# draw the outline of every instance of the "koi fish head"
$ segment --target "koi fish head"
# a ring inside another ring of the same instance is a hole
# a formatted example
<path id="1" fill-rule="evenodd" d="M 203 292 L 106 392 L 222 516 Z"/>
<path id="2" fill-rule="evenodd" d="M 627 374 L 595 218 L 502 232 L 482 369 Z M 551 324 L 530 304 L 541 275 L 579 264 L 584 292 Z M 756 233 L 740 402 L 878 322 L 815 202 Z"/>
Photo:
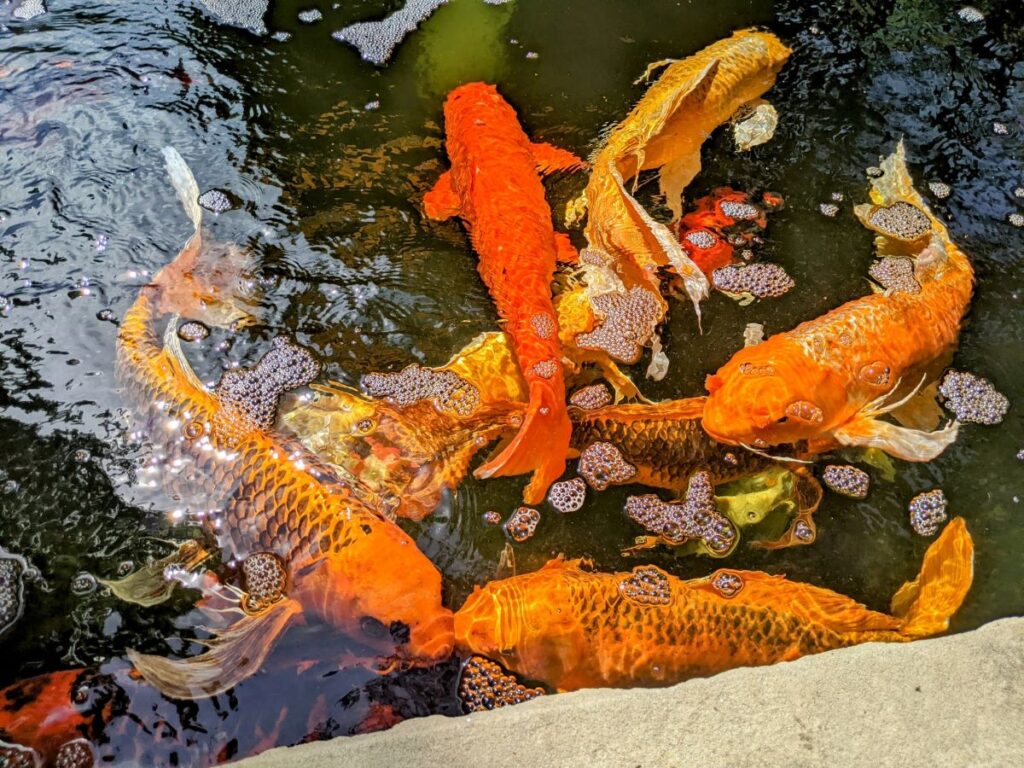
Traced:
<path id="1" fill-rule="evenodd" d="M 725 366 L 705 380 L 709 396 L 703 412 L 702 424 L 709 436 L 723 443 L 761 448 L 821 437 L 841 421 L 846 403 L 846 389 L 830 374 L 780 344 L 771 344 L 770 341 L 741 350 Z"/>
<path id="2" fill-rule="evenodd" d="M 359 519 L 340 534 L 341 541 L 320 543 L 329 549 L 328 555 L 295 575 L 296 597 L 304 605 L 319 612 L 324 620 L 346 632 L 351 638 L 384 660 L 424 667 L 450 657 L 453 645 L 453 614 L 441 604 L 442 588 L 440 573 L 404 531 L 392 522 L 361 514 Z"/>

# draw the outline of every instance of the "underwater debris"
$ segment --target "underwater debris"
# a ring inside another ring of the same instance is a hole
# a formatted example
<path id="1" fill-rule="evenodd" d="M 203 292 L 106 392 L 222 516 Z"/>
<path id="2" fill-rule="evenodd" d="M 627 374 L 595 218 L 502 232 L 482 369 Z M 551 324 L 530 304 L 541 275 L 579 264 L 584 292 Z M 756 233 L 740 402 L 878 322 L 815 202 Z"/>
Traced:
<path id="1" fill-rule="evenodd" d="M 932 536 L 937 532 L 941 524 L 948 519 L 947 509 L 948 503 L 943 491 L 939 488 L 916 495 L 908 505 L 911 528 L 921 536 Z"/>
<path id="2" fill-rule="evenodd" d="M 233 207 L 230 199 L 223 191 L 216 189 L 212 189 L 205 192 L 199 196 L 198 201 L 199 205 L 205 209 L 215 214 L 219 214 L 231 209 Z"/>
<path id="3" fill-rule="evenodd" d="M 26 568 L 24 559 L 19 556 L 11 554 L 0 548 L 0 638 L 18 621 L 23 612 L 24 604 L 24 579 Z"/>
<path id="4" fill-rule="evenodd" d="M 246 594 L 242 601 L 242 607 L 245 612 L 251 614 L 258 614 L 286 597 L 287 574 L 283 563 L 277 555 L 269 552 L 261 552 L 250 555 L 242 563 L 243 582 Z"/>
<path id="5" fill-rule="evenodd" d="M 263 20 L 269 8 L 269 0 L 200 0 L 204 6 L 224 24 L 245 29 L 257 35 L 266 34 L 267 30 Z"/>
<path id="6" fill-rule="evenodd" d="M 661 315 L 661 307 L 657 297 L 646 288 L 635 286 L 625 293 L 613 292 L 593 297 L 592 306 L 595 312 L 604 317 L 602 324 L 592 331 L 576 335 L 576 343 L 580 348 L 602 350 L 618 361 L 634 365 L 640 358 L 644 345 L 654 332 Z"/>
<path id="7" fill-rule="evenodd" d="M 612 403 L 613 399 L 611 392 L 603 383 L 597 383 L 580 388 L 571 394 L 569 399 L 569 403 L 574 406 L 586 410 L 594 410 L 608 405 Z"/>
<path id="8" fill-rule="evenodd" d="M 856 499 L 865 499 L 870 487 L 870 477 L 866 472 L 852 465 L 827 465 L 822 474 L 822 480 L 829 489 L 836 493 Z"/>
<path id="9" fill-rule="evenodd" d="M 408 0 L 404 6 L 381 20 L 355 23 L 333 33 L 332 37 L 357 49 L 362 59 L 378 66 L 387 64 L 398 45 L 439 7 L 446 4 L 447 0 Z"/>
<path id="10" fill-rule="evenodd" d="M 671 585 L 665 572 L 654 566 L 637 566 L 628 577 L 619 582 L 618 590 L 623 597 L 641 605 L 668 605 L 672 598 Z"/>
<path id="11" fill-rule="evenodd" d="M 733 523 L 718 512 L 710 472 L 702 471 L 691 475 L 684 502 L 666 502 L 653 494 L 628 497 L 625 510 L 628 517 L 672 546 L 678 546 L 693 540 L 701 541 L 714 554 L 724 554 L 731 549 L 737 538 L 737 532 Z"/>
<path id="12" fill-rule="evenodd" d="M 507 534 L 517 543 L 521 543 L 531 538 L 534 534 L 541 518 L 539 511 L 528 506 L 520 506 L 510 516 L 503 526 Z"/>
<path id="13" fill-rule="evenodd" d="M 869 208 L 867 213 L 861 217 L 862 222 L 869 228 L 887 237 L 907 242 L 915 242 L 931 232 L 931 222 L 927 215 L 914 205 L 905 201 L 899 200 L 888 206 L 876 206 Z"/>
<path id="14" fill-rule="evenodd" d="M 764 341 L 765 337 L 765 332 L 764 325 L 759 323 L 749 323 L 745 326 L 743 335 L 744 347 L 754 346 Z"/>
<path id="15" fill-rule="evenodd" d="M 208 337 L 210 333 L 210 329 L 204 324 L 198 321 L 186 321 L 179 326 L 177 330 L 177 334 L 180 339 L 187 342 L 195 342 L 200 341 Z"/>
<path id="16" fill-rule="evenodd" d="M 496 526 L 502 524 L 502 519 L 501 514 L 494 510 L 490 510 L 483 513 L 483 521 L 487 524 Z"/>
<path id="17" fill-rule="evenodd" d="M 308 350 L 295 344 L 284 336 L 273 338 L 272 347 L 252 368 L 226 371 L 215 389 L 223 404 L 231 404 L 262 429 L 271 429 L 274 424 L 280 399 L 286 392 L 310 383 L 319 375 L 320 365 Z"/>
<path id="18" fill-rule="evenodd" d="M 607 442 L 595 442 L 583 450 L 580 455 L 577 468 L 579 473 L 591 488 L 597 491 L 604 491 L 611 485 L 615 485 L 627 482 L 633 478 L 637 472 L 636 467 L 626 461 L 617 447 Z"/>
<path id="19" fill-rule="evenodd" d="M 435 370 L 412 364 L 397 373 L 371 373 L 363 376 L 360 382 L 363 391 L 372 397 L 385 399 L 400 407 L 405 407 L 422 400 L 430 400 L 436 409 L 443 412 L 448 411 L 464 416 L 472 414 L 480 404 L 480 392 L 476 386 L 453 372 Z"/>
<path id="20" fill-rule="evenodd" d="M 303 10 L 298 13 L 297 17 L 300 22 L 307 24 L 312 24 L 319 21 L 324 17 L 320 10 L 314 8 L 314 9 Z"/>
<path id="21" fill-rule="evenodd" d="M 890 256 L 877 261 L 869 267 L 869 276 L 884 289 L 888 291 L 909 293 L 914 294 L 920 293 L 921 287 L 915 278 L 913 261 L 905 257 L 896 257 Z"/>
<path id="22" fill-rule="evenodd" d="M 1018 213 L 1013 213 L 1008 216 L 1008 220 L 1010 224 L 1014 226 L 1019 228 L 1024 226 L 1024 214 Z"/>
<path id="23" fill-rule="evenodd" d="M 866 174 L 869 178 L 876 179 L 881 178 L 884 174 L 883 170 L 877 166 L 871 166 L 866 169 Z"/>
<path id="24" fill-rule="evenodd" d="M 181 543 L 175 552 L 168 556 L 149 563 L 136 570 L 130 561 L 123 562 L 118 569 L 118 574 L 121 578 L 114 580 L 98 579 L 99 583 L 110 589 L 114 596 L 124 601 L 145 607 L 150 607 L 166 601 L 173 593 L 178 581 L 171 577 L 171 573 L 186 573 L 197 567 L 211 555 L 196 540 L 189 540 Z"/>
<path id="25" fill-rule="evenodd" d="M 1009 407 L 1009 400 L 995 389 L 991 382 L 986 379 L 967 372 L 949 370 L 943 378 L 938 390 L 945 407 L 956 415 L 960 422 L 994 425 L 1001 423 Z"/>
<path id="26" fill-rule="evenodd" d="M 25 0 L 12 12 L 12 17 L 22 20 L 30 20 L 46 13 L 46 9 L 43 0 Z"/>
<path id="27" fill-rule="evenodd" d="M 957 16 L 962 20 L 968 23 L 982 23 L 985 19 L 985 15 L 978 9 L 972 6 L 964 6 L 957 12 Z"/>
<path id="28" fill-rule="evenodd" d="M 776 109 L 768 102 L 761 100 L 751 111 L 733 126 L 733 137 L 738 151 L 746 151 L 754 147 L 768 142 L 774 135 L 778 122 L 778 115 Z"/>
<path id="29" fill-rule="evenodd" d="M 822 203 L 819 207 L 821 213 L 827 217 L 832 218 L 836 216 L 839 211 L 839 207 L 832 203 Z"/>
<path id="30" fill-rule="evenodd" d="M 951 193 L 952 189 L 950 185 L 939 181 L 933 181 L 928 183 L 928 188 L 936 199 L 946 199 Z"/>
<path id="31" fill-rule="evenodd" d="M 547 694 L 542 687 L 528 688 L 522 685 L 515 676 L 504 671 L 498 664 L 480 656 L 471 656 L 464 664 L 459 682 L 458 695 L 467 713 L 491 710 L 520 703 Z"/>
<path id="32" fill-rule="evenodd" d="M 748 294 L 759 299 L 778 297 L 784 295 L 795 287 L 795 283 L 782 267 L 773 263 L 757 263 L 746 265 L 732 265 L 716 269 L 712 274 L 712 283 L 716 289 L 726 293 L 738 295 Z"/>
<path id="33" fill-rule="evenodd" d="M 557 511 L 563 514 L 577 511 L 583 506 L 586 496 L 586 483 L 580 478 L 573 478 L 569 480 L 554 483 L 551 487 L 548 494 L 548 501 Z"/>
<path id="34" fill-rule="evenodd" d="M 728 598 L 734 596 L 740 592 L 744 586 L 744 582 L 740 574 L 728 571 L 719 571 L 711 578 L 711 585 L 723 596 Z"/>

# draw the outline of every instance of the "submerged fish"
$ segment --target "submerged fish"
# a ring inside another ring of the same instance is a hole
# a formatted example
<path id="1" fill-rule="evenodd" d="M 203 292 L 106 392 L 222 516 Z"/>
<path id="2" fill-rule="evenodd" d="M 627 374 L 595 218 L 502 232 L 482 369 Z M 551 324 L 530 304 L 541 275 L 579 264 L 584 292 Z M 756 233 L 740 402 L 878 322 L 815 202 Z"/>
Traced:
<path id="1" fill-rule="evenodd" d="M 973 543 L 962 518 L 955 518 L 929 548 L 917 579 L 902 586 L 892 600 L 892 615 L 870 610 L 849 598 L 826 589 L 759 572 L 719 570 L 705 578 L 683 581 L 652 566 L 641 566 L 628 573 L 593 573 L 582 570 L 579 561 L 553 560 L 536 572 L 496 581 L 475 590 L 455 616 L 456 645 L 463 653 L 484 655 L 527 679 L 542 681 L 560 690 L 603 686 L 665 685 L 742 666 L 764 665 L 865 642 L 904 642 L 942 632 L 966 595 L 973 578 Z"/>
<path id="2" fill-rule="evenodd" d="M 879 235 L 875 242 L 880 256 L 910 257 L 915 285 L 907 287 L 902 284 L 847 303 L 818 318 L 738 352 L 706 382 L 709 396 L 703 415 L 703 426 L 712 437 L 723 442 L 761 447 L 801 441 L 878 448 L 907 461 L 930 461 L 956 438 L 957 423 L 935 431 L 937 408 L 922 397 L 906 402 L 927 380 L 937 378 L 957 342 L 960 326 L 972 294 L 974 278 L 970 263 L 912 186 L 901 141 L 895 153 L 882 162 L 883 174 L 872 181 L 872 206 L 858 206 L 858 217 Z M 905 423 L 902 427 L 883 421 L 880 417 L 889 412 Z"/>
<path id="3" fill-rule="evenodd" d="M 642 289 L 658 307 L 656 321 L 642 341 L 646 344 L 654 332 L 654 326 L 664 318 L 667 306 L 661 296 L 660 269 L 668 266 L 682 281 L 699 314 L 699 302 L 708 295 L 708 281 L 667 226 L 655 221 L 625 187 L 644 170 L 659 170 L 660 189 L 676 220 L 682 213 L 682 192 L 700 170 L 700 147 L 714 129 L 731 118 L 744 105 L 754 101 L 772 86 L 791 51 L 772 34 L 743 29 L 681 61 L 658 62 L 647 70 L 669 65 L 628 116 L 612 130 L 593 160 L 593 171 L 583 196 L 569 208 L 567 219 L 572 221 L 588 215 L 585 231 L 589 249 L 609 256 L 610 267 L 628 290 Z M 601 319 L 607 314 L 595 305 L 595 315 Z M 609 351 L 617 360 L 628 361 Z"/>
<path id="4" fill-rule="evenodd" d="M 555 233 L 539 174 L 580 167 L 581 161 L 572 154 L 547 144 L 532 143 L 524 132 L 512 107 L 501 97 L 494 86 L 474 82 L 452 90 L 445 103 L 446 145 L 451 165 L 424 199 L 426 215 L 437 220 L 458 215 L 465 223 L 479 259 L 478 269 L 503 320 L 529 393 L 529 407 L 517 436 L 496 456 L 475 471 L 480 478 L 534 473 L 523 494 L 526 503 L 538 503 L 563 470 L 571 427 L 565 409 L 565 389 L 557 319 L 550 294 L 556 259 L 574 261 L 577 255 L 566 235 Z"/>
<path id="5" fill-rule="evenodd" d="M 196 698 L 220 693 L 257 671 L 278 636 L 301 615 L 320 620 L 343 631 L 386 664 L 428 664 L 448 657 L 452 646 L 452 614 L 441 605 L 441 575 L 410 537 L 374 507 L 372 494 L 339 476 L 300 444 L 273 430 L 274 410 L 282 388 L 310 380 L 316 368 L 307 352 L 281 343 L 248 374 L 227 374 L 215 393 L 203 386 L 184 357 L 172 317 L 161 340 L 157 327 L 169 312 L 215 324 L 246 318 L 230 301 L 238 263 L 219 264 L 221 271 L 205 267 L 198 190 L 190 170 L 175 150 L 164 150 L 168 173 L 196 230 L 182 252 L 144 287 L 120 326 L 117 345 L 118 372 L 126 395 L 149 427 L 151 439 L 186 467 L 177 480 L 204 494 L 209 508 L 220 510 L 217 524 L 207 517 L 227 556 L 242 562 L 246 592 L 234 607 L 244 616 L 206 642 L 209 651 L 180 661 L 130 652 L 130 657 L 145 679 L 173 698 Z"/>

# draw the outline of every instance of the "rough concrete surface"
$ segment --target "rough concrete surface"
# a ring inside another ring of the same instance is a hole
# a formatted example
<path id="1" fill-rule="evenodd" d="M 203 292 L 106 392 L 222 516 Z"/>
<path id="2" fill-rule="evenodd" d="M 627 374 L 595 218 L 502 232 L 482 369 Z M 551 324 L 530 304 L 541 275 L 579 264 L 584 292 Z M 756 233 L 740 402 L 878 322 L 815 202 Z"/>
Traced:
<path id="1" fill-rule="evenodd" d="M 651 768 L 778 766 L 886 766 L 938 768 L 1024 766 L 1024 619 L 1005 619 L 968 633 L 904 645 L 868 644 L 769 667 L 742 669 L 660 690 L 592 690 L 547 697 L 510 708 L 458 718 L 431 717 L 403 722 L 390 731 L 273 750 L 239 764 L 247 768 L 324 768 L 331 766 L 406 768 L 574 767 Z"/>

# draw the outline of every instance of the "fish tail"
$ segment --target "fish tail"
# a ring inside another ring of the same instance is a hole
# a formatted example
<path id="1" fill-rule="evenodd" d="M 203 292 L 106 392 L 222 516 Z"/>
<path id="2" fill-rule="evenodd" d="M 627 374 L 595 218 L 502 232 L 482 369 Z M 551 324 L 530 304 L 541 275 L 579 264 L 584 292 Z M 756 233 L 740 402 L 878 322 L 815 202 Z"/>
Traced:
<path id="1" fill-rule="evenodd" d="M 565 405 L 564 395 L 560 396 L 551 382 L 544 380 L 530 382 L 530 399 L 524 422 L 515 436 L 499 454 L 477 469 L 474 476 L 484 479 L 497 476 L 509 476 L 533 472 L 533 476 L 524 491 L 524 501 L 529 504 L 541 503 L 549 487 L 564 471 L 572 428 Z"/>
<path id="2" fill-rule="evenodd" d="M 129 659 L 142 677 L 167 697 L 182 700 L 196 700 L 220 694 L 235 686 L 259 670 L 276 640 L 294 616 L 303 610 L 295 599 L 284 599 L 260 614 L 245 616 L 205 643 L 210 648 L 206 652 L 184 659 L 171 659 L 154 655 L 142 654 L 132 649 L 127 650 Z"/>
<path id="3" fill-rule="evenodd" d="M 915 579 L 903 585 L 893 597 L 891 609 L 893 614 L 903 619 L 902 634 L 912 638 L 926 637 L 945 631 L 948 627 L 951 616 L 959 609 L 973 581 L 974 545 L 963 518 L 957 516 L 946 527 L 936 541 L 931 544 L 925 554 L 921 570 Z"/>
<path id="4" fill-rule="evenodd" d="M 218 327 L 234 327 L 255 324 L 257 317 L 241 278 L 254 267 L 251 255 L 241 249 L 229 246 L 204 250 L 202 231 L 202 210 L 198 202 L 199 188 L 192 171 L 176 149 L 167 146 L 162 151 L 168 176 L 193 227 L 193 233 L 176 258 L 154 276 L 152 283 L 158 294 L 157 309 L 164 314 L 174 313 Z"/>

